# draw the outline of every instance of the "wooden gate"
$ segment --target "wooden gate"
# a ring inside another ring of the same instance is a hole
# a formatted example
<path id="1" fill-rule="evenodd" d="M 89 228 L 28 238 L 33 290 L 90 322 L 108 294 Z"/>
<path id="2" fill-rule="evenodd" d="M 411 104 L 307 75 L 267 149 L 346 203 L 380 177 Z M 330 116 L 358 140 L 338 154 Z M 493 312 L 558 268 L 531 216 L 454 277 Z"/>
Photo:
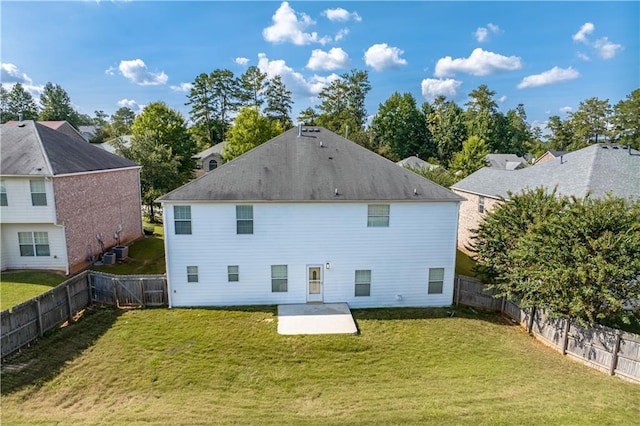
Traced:
<path id="1" fill-rule="evenodd" d="M 90 285 L 91 297 L 94 302 L 110 304 L 121 306 L 146 306 L 150 307 L 159 306 L 167 306 L 168 302 L 166 276 L 148 275 L 124 276 L 93 272 L 90 276 Z"/>

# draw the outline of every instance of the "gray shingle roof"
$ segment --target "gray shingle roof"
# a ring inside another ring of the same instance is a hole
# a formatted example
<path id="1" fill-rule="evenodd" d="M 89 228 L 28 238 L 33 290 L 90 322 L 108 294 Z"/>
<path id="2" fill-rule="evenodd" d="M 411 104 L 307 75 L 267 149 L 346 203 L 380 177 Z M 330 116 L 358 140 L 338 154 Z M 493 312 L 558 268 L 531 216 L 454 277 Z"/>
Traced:
<path id="1" fill-rule="evenodd" d="M 223 150 L 226 143 L 227 142 L 221 142 L 217 144 L 212 146 L 201 152 L 196 154 L 192 158 L 196 159 L 200 159 L 205 158 L 212 154 L 221 154 L 222 150 Z"/>
<path id="2" fill-rule="evenodd" d="M 550 190 L 556 187 L 559 194 L 583 197 L 589 192 L 595 197 L 602 197 L 608 193 L 623 197 L 640 198 L 640 152 L 615 144 L 594 144 L 583 149 L 565 154 L 561 158 L 557 158 L 526 168 L 512 171 L 483 168 L 452 186 L 452 189 L 488 196 L 507 198 L 507 192 L 518 193 L 527 188 L 532 189 L 542 186 Z"/>
<path id="3" fill-rule="evenodd" d="M 521 168 L 526 166 L 526 160 L 514 154 L 488 154 L 486 157 L 486 161 L 488 162 L 489 166 L 495 168 L 500 169 L 513 170 Z"/>
<path id="4" fill-rule="evenodd" d="M 415 156 L 410 156 L 396 163 L 397 164 L 403 167 L 419 168 L 420 169 L 425 168 L 429 170 L 432 170 L 440 168 L 440 166 L 432 164 Z"/>
<path id="5" fill-rule="evenodd" d="M 25 121 L 23 128 L 13 123 L 0 126 L 1 141 L 0 145 L 1 163 L 1 175 L 44 175 L 53 176 L 63 174 L 124 168 L 137 167 L 136 163 L 122 157 L 107 152 L 84 141 L 79 141 L 72 137 L 39 123 L 32 121 Z"/>
<path id="6" fill-rule="evenodd" d="M 457 202 L 463 200 L 451 191 L 415 174 L 376 154 L 323 128 L 303 128 L 300 137 L 298 128 L 292 129 L 185 185 L 159 198 L 159 201 L 326 201 L 332 202 L 347 201 L 448 201 Z"/>

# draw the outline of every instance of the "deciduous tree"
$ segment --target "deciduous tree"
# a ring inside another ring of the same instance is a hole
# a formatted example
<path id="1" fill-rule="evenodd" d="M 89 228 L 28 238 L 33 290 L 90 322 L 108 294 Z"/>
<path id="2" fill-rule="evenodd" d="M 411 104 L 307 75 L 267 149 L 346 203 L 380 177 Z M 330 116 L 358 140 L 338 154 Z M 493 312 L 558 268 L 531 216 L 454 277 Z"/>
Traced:
<path id="1" fill-rule="evenodd" d="M 477 136 L 471 136 L 468 140 L 463 143 L 462 150 L 454 155 L 450 165 L 450 170 L 455 173 L 458 177 L 463 178 L 480 169 L 481 168 L 486 166 L 486 157 L 489 152 L 489 150 L 485 142 Z"/>
<path id="2" fill-rule="evenodd" d="M 228 133 L 228 138 L 222 154 L 224 160 L 229 161 L 260 145 L 265 142 L 282 133 L 283 129 L 278 121 L 271 120 L 260 114 L 256 107 L 244 107 L 240 111 Z"/>
<path id="3" fill-rule="evenodd" d="M 615 139 L 622 144 L 631 144 L 634 149 L 640 150 L 640 89 L 636 89 L 628 95 L 625 100 L 620 101 L 614 105 L 614 113 L 612 120 L 614 125 Z"/>
<path id="4" fill-rule="evenodd" d="M 462 149 L 463 142 L 467 139 L 467 132 L 465 124 L 464 110 L 458 106 L 455 102 L 446 100 L 445 96 L 439 96 L 435 100 L 432 106 L 427 103 L 423 103 L 422 110 L 427 118 L 428 127 L 432 135 L 436 151 L 436 157 L 441 164 L 449 164 L 454 154 L 458 152 Z"/>

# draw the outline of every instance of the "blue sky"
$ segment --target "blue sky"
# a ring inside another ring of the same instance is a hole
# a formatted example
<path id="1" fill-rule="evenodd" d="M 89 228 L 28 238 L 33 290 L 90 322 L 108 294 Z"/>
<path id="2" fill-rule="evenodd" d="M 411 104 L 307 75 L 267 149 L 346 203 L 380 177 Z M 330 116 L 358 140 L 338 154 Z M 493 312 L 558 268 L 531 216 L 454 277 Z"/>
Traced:
<path id="1" fill-rule="evenodd" d="M 307 106 L 318 105 L 316 94 L 335 77 L 354 68 L 368 71 L 372 88 L 366 104 L 370 116 L 394 92 L 410 92 L 420 104 L 442 94 L 464 106 L 469 92 L 485 83 L 494 91 L 501 110 L 505 111 L 523 103 L 531 123 L 544 123 L 550 115 L 565 115 L 577 109 L 579 102 L 592 97 L 618 102 L 640 86 L 639 43 L 639 2 L 380 2 L 341 1 L 321 2 L 229 2 L 209 1 L 187 2 L 113 1 L 28 2 L 4 0 L 0 3 L 2 82 L 5 87 L 20 80 L 36 97 L 48 81 L 59 84 L 68 92 L 75 107 L 86 115 L 100 109 L 110 114 L 123 105 L 138 111 L 146 104 L 160 99 L 188 117 L 187 90 L 198 74 L 216 69 L 230 69 L 237 77 L 254 64 L 271 76 L 279 74 L 293 94 L 293 118 Z"/>

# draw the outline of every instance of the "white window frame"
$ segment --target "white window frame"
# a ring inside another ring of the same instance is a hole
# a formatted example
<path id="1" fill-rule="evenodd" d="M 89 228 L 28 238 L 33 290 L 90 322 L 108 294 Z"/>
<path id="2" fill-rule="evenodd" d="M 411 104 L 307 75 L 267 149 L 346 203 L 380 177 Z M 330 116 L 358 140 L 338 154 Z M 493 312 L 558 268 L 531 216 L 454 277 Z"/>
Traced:
<path id="1" fill-rule="evenodd" d="M 187 273 L 187 282 L 191 283 L 195 283 L 199 282 L 199 279 L 198 266 L 188 266 L 186 267 Z"/>
<path id="2" fill-rule="evenodd" d="M 47 202 L 46 187 L 44 180 L 30 180 L 30 189 L 32 204 L 32 206 L 47 206 Z"/>
<path id="3" fill-rule="evenodd" d="M 253 205 L 236 205 L 236 233 L 239 235 L 250 235 L 254 233 L 254 226 Z M 247 228 L 250 224 L 250 229 Z M 247 215 L 247 211 L 249 214 Z"/>
<path id="4" fill-rule="evenodd" d="M 479 196 L 478 203 L 478 212 L 482 214 L 483 213 L 485 212 L 485 197 L 483 196 Z"/>
<path id="5" fill-rule="evenodd" d="M 355 270 L 355 278 L 354 297 L 369 297 L 371 294 L 371 270 Z M 367 288 L 366 294 L 362 293 L 362 289 Z M 359 289 L 361 290 L 361 294 L 359 294 Z"/>
<path id="6" fill-rule="evenodd" d="M 390 204 L 369 204 L 367 211 L 367 227 L 389 227 L 390 219 Z"/>
<path id="7" fill-rule="evenodd" d="M 48 232 L 35 231 L 33 232 L 27 231 L 29 232 L 18 232 L 18 240 L 20 255 L 22 257 L 50 257 L 50 245 L 48 237 Z M 23 247 L 29 247 L 31 251 L 26 254 L 23 251 Z"/>
<path id="8" fill-rule="evenodd" d="M 227 270 L 228 278 L 228 282 L 239 282 L 239 266 L 237 265 L 228 265 Z"/>
<path id="9" fill-rule="evenodd" d="M 429 277 L 427 291 L 428 294 L 443 294 L 444 282 L 445 268 L 429 268 Z"/>
<path id="10" fill-rule="evenodd" d="M 271 265 L 271 273 L 272 293 L 284 292 L 288 292 L 288 265 Z M 284 274 L 281 273 L 284 271 Z"/>
<path id="11" fill-rule="evenodd" d="M 191 235 L 192 233 L 191 206 L 180 206 L 174 205 L 174 233 L 177 235 Z M 182 226 L 186 226 L 188 223 L 188 232 L 184 229 L 181 228 Z M 180 232 L 179 231 L 179 226 L 180 225 Z M 182 214 L 186 212 L 187 214 Z"/>
<path id="12" fill-rule="evenodd" d="M 6 189 L 5 182 L 4 180 L 0 180 L 0 206 L 8 206 L 8 201 Z"/>

